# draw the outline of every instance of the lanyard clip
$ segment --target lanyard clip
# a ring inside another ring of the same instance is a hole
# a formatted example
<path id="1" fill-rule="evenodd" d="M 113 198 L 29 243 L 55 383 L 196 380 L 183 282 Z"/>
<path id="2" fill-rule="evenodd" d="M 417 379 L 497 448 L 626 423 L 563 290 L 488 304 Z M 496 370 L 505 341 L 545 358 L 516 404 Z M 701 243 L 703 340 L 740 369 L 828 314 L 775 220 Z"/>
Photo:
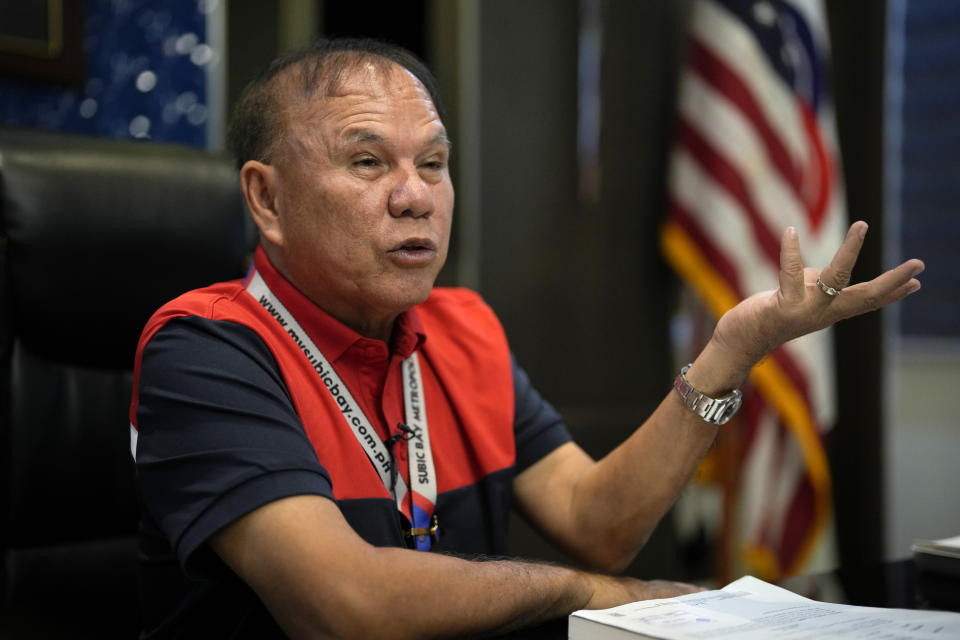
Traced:
<path id="1" fill-rule="evenodd" d="M 393 496 L 396 492 L 397 466 L 394 451 L 395 446 L 398 441 L 408 441 L 413 437 L 414 433 L 413 429 L 401 422 L 397 426 L 399 432 L 392 435 L 382 442 L 387 448 L 390 459 L 390 484 L 388 488 Z"/>
<path id="2" fill-rule="evenodd" d="M 432 514 L 430 521 L 430 526 L 427 528 L 412 528 L 405 532 L 405 537 L 409 540 L 416 538 L 421 542 L 425 542 L 428 535 L 431 542 L 435 544 L 438 540 L 439 536 L 439 524 L 437 514 Z"/>

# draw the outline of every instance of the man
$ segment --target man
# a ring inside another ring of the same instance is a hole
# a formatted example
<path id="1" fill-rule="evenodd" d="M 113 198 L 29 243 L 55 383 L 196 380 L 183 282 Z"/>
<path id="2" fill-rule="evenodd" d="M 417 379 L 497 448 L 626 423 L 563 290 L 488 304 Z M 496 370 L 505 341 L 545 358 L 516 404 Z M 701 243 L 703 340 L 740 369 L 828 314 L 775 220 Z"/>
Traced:
<path id="1" fill-rule="evenodd" d="M 278 61 L 246 90 L 230 130 L 243 192 L 261 237 L 254 267 L 246 279 L 192 292 L 164 306 L 147 325 L 138 351 L 136 387 L 131 409 L 139 488 L 143 499 L 144 638 L 192 635 L 243 637 L 370 637 L 427 638 L 495 632 L 589 608 L 689 592 L 696 587 L 530 563 L 463 559 L 463 555 L 504 553 L 506 512 L 513 503 L 548 537 L 585 566 L 605 572 L 621 571 L 637 553 L 711 444 L 718 426 L 738 406 L 735 391 L 761 356 L 787 340 L 901 298 L 919 288 L 920 261 L 909 261 L 869 282 L 845 288 L 867 227 L 854 223 L 833 261 L 822 272 L 803 268 L 795 230 L 782 235 L 780 290 L 751 297 L 722 318 L 709 344 L 649 419 L 624 443 L 597 463 L 571 442 L 556 413 L 536 393 L 513 361 L 497 319 L 474 293 L 432 288 L 447 252 L 454 197 L 448 170 L 450 150 L 432 79 L 423 65 L 403 50 L 372 42 L 324 41 Z M 713 414 L 690 402 L 700 394 L 716 399 Z"/>

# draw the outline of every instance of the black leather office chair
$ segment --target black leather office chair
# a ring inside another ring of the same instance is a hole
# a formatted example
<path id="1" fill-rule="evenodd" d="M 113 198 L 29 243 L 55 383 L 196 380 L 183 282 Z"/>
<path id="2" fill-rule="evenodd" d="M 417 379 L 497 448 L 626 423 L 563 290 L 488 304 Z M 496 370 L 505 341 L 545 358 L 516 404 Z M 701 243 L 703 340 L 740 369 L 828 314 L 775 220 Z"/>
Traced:
<path id="1" fill-rule="evenodd" d="M 167 300 L 190 288 L 241 276 L 250 236 L 233 167 L 227 158 L 184 147 L 36 132 L 0 130 L 0 457 L 0 638 L 128 638 L 136 636 L 139 619 L 135 560 L 137 516 L 127 417 L 133 360 L 138 334 L 151 313 Z"/>

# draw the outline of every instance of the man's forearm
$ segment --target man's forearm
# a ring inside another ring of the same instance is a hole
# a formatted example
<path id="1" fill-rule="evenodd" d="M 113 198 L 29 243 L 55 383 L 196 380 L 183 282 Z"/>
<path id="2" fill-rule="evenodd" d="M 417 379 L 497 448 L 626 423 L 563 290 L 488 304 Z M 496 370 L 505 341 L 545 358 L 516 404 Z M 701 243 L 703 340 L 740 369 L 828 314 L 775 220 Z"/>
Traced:
<path id="1" fill-rule="evenodd" d="M 564 615 L 586 606 L 594 592 L 585 574 L 562 567 L 514 561 L 471 561 L 435 554 L 425 554 L 399 549 L 374 549 L 372 562 L 385 569 L 344 586 L 354 593 L 345 596 L 357 604 L 368 594 L 379 604 L 373 607 L 350 607 L 353 620 L 342 619 L 336 626 L 336 637 L 442 638 L 500 633 Z"/>
<path id="2" fill-rule="evenodd" d="M 649 597 L 665 597 L 690 591 L 690 586 L 605 576 L 550 565 L 508 561 L 473 561 L 432 553 L 370 546 L 356 535 L 333 502 L 320 496 L 295 496 L 267 504 L 225 528 L 211 539 L 212 547 L 237 574 L 254 589 L 289 636 L 301 638 L 340 637 L 426 638 L 459 636 L 497 632 L 564 615 L 576 609 L 607 607 Z"/>
<path id="3" fill-rule="evenodd" d="M 606 608 L 642 599 L 671 597 L 697 590 L 691 585 L 667 581 L 647 581 L 589 573 L 557 566 L 510 560 L 472 561 L 446 556 L 388 548 L 374 550 L 384 571 L 367 575 L 365 579 L 347 581 L 333 598 L 350 600 L 353 605 L 326 606 L 312 618 L 297 612 L 273 611 L 292 638 L 314 638 L 319 628 L 328 629 L 331 638 L 375 637 L 382 638 L 439 638 L 495 635 L 563 616 L 581 608 Z"/>
<path id="4" fill-rule="evenodd" d="M 678 398 L 668 396 L 661 403 L 649 420 L 626 441 L 597 463 L 596 467 L 584 475 L 574 494 L 576 518 L 583 523 L 591 523 L 587 529 L 593 539 L 590 564 L 608 571 L 620 571 L 628 565 L 646 542 L 663 516 L 675 501 L 715 438 L 717 428 L 704 422 L 683 407 Z"/>

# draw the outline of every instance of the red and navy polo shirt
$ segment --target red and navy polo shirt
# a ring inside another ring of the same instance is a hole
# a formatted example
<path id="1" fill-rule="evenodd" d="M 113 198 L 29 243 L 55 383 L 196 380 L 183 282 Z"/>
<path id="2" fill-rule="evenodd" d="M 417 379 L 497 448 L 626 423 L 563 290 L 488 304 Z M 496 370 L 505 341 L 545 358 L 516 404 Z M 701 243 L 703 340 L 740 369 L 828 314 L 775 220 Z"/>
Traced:
<path id="1" fill-rule="evenodd" d="M 356 533 L 375 546 L 405 546 L 402 530 L 409 527 L 330 394 L 297 344 L 239 280 L 190 292 L 166 304 L 148 322 L 137 350 L 130 418 L 138 487 L 142 502 L 141 561 L 146 637 L 167 637 L 179 629 L 210 629 L 213 620 L 233 632 L 263 634 L 273 623 L 252 592 L 227 570 L 205 544 L 213 533 L 261 505 L 291 495 L 316 494 L 334 500 Z M 474 555 L 504 555 L 513 476 L 570 438 L 558 414 L 538 395 L 512 357 L 503 330 L 492 311 L 477 294 L 463 289 L 435 289 L 428 300 L 398 317 L 390 344 L 359 335 L 312 304 L 273 268 L 262 249 L 257 249 L 255 268 L 336 370 L 383 441 L 404 421 L 400 363 L 414 351 L 418 352 L 438 487 L 436 509 L 442 532 L 433 550 Z M 409 485 L 406 447 L 396 447 L 397 470 Z"/>

